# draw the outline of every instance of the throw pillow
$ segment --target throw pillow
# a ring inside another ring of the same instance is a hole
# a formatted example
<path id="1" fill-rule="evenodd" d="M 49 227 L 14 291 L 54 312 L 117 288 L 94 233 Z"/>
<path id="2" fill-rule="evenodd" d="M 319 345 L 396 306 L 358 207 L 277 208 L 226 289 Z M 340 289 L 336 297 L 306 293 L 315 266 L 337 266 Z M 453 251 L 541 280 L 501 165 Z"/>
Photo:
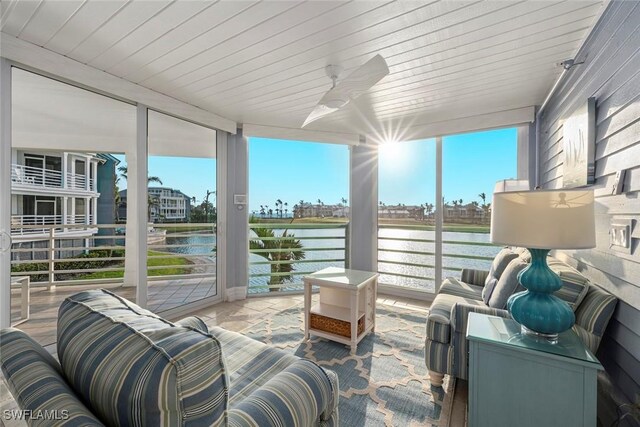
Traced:
<path id="1" fill-rule="evenodd" d="M 520 258 L 515 258 L 508 265 L 499 279 L 490 297 L 488 304 L 491 308 L 506 309 L 508 298 L 515 293 L 525 290 L 519 283 L 518 278 L 518 274 L 529 265 L 529 264 Z"/>
<path id="2" fill-rule="evenodd" d="M 574 312 L 576 310 L 586 295 L 589 289 L 589 280 L 576 270 L 562 261 L 552 258 L 548 258 L 548 264 L 552 271 L 559 275 L 562 281 L 562 288 L 554 293 L 554 295 L 567 302 Z"/>
<path id="3" fill-rule="evenodd" d="M 518 254 L 514 252 L 509 248 L 503 248 L 495 257 L 491 265 L 482 293 L 483 300 L 487 305 L 496 284 L 507 267 L 512 260 L 518 257 Z"/>

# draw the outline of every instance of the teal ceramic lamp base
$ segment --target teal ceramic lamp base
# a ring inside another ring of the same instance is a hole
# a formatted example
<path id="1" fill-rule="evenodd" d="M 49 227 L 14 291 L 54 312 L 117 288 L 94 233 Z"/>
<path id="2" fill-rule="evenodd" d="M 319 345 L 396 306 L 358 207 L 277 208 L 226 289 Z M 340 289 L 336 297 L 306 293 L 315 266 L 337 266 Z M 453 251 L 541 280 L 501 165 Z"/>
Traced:
<path id="1" fill-rule="evenodd" d="M 563 286 L 559 276 L 548 267 L 546 259 L 549 250 L 541 249 L 529 249 L 532 257 L 531 264 L 520 273 L 518 278 L 522 286 L 528 290 L 512 295 L 509 299 L 507 305 L 509 311 L 514 320 L 521 324 L 523 332 L 543 337 L 551 341 L 556 341 L 558 334 L 572 327 L 575 322 L 575 315 L 568 304 L 552 294 Z"/>

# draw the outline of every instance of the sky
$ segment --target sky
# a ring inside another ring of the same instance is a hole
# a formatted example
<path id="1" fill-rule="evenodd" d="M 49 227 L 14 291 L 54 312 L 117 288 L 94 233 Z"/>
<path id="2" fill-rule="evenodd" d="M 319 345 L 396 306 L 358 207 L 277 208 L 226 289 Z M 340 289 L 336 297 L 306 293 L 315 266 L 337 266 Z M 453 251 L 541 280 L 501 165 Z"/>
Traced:
<path id="1" fill-rule="evenodd" d="M 299 200 L 316 203 L 318 199 L 327 204 L 337 204 L 344 198 L 349 199 L 349 148 L 341 145 L 257 138 L 249 138 L 249 211 L 259 211 L 261 205 L 267 205 L 273 209 L 277 198 L 289 203 L 289 212 Z M 462 199 L 466 203 L 479 200 L 478 193 L 485 192 L 489 201 L 496 181 L 516 177 L 517 169 L 517 129 L 511 128 L 445 137 L 443 141 L 443 194 L 446 202 Z M 379 181 L 379 200 L 388 205 L 402 204 L 415 205 L 435 202 L 435 140 L 430 140 L 390 142 L 380 148 Z M 173 157 L 149 157 L 149 176 L 161 177 L 164 186 L 176 188 L 201 202 L 208 190 L 215 190 L 216 164 L 214 159 L 179 158 Z M 126 182 L 120 182 L 120 189 L 126 188 Z M 122 160 L 125 156 L 115 156 Z"/>
<path id="2" fill-rule="evenodd" d="M 148 162 L 149 176 L 158 176 L 163 182 L 162 186 L 173 188 L 181 191 L 185 194 L 191 197 L 195 196 L 198 203 L 205 199 L 207 190 L 212 191 L 216 191 L 216 159 L 206 158 L 168 157 L 154 156 L 150 156 Z M 113 155 L 122 162 L 121 164 L 126 164 L 126 159 L 124 155 Z M 125 180 L 121 179 L 118 185 L 121 190 L 127 187 Z M 209 196 L 209 201 L 213 201 L 213 196 Z M 158 186 L 154 182 L 151 186 Z"/>

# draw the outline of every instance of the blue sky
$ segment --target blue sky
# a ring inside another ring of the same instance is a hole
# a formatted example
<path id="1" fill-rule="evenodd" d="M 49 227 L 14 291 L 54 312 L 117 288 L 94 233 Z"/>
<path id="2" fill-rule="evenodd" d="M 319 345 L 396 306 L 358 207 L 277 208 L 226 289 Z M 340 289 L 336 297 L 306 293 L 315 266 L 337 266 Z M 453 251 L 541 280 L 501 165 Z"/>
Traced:
<path id="1" fill-rule="evenodd" d="M 516 177 L 517 173 L 517 129 L 512 128 L 451 136 L 443 138 L 443 195 L 446 202 L 462 199 L 466 203 L 479 200 L 478 193 L 485 192 L 489 202 L 496 181 Z M 401 203 L 408 205 L 417 205 L 427 203 L 435 203 L 435 140 L 426 140 L 395 143 L 381 150 L 379 180 L 379 200 L 389 205 Z"/>
<path id="2" fill-rule="evenodd" d="M 349 199 L 349 179 L 348 174 L 349 148 L 341 145 L 255 138 L 249 140 L 249 206 L 251 211 L 257 211 L 261 205 L 268 205 L 273 209 L 277 198 L 289 203 L 289 211 L 300 199 L 315 203 L 319 198 L 326 204 L 339 203 L 342 197 Z M 462 199 L 466 203 L 472 201 L 479 201 L 478 194 L 485 191 L 489 200 L 496 180 L 516 177 L 517 141 L 517 129 L 511 128 L 445 137 L 443 144 L 443 193 L 446 201 Z M 401 203 L 408 205 L 435 202 L 435 140 L 417 141 L 391 143 L 381 149 L 379 173 L 379 199 L 389 205 Z M 165 186 L 178 189 L 200 201 L 204 198 L 206 191 L 215 189 L 216 166 L 214 159 L 179 158 L 173 157 L 149 157 L 149 175 L 160 176 Z M 126 183 L 121 183 L 120 188 L 126 188 Z M 125 156 L 116 156 L 122 160 Z"/>
<path id="3" fill-rule="evenodd" d="M 250 169 L 249 190 L 251 210 L 258 210 L 262 203 L 273 208 L 275 200 L 280 198 L 291 206 L 301 199 L 314 202 L 319 198 L 326 204 L 338 203 L 341 197 L 349 198 L 348 166 L 349 152 L 347 147 L 338 145 L 252 138 L 249 146 Z M 461 199 L 465 202 L 480 201 L 478 194 L 485 191 L 489 202 L 496 181 L 517 176 L 517 130 L 512 128 L 446 137 L 443 141 L 443 194 L 447 202 Z M 391 143 L 380 150 L 379 181 L 379 200 L 389 205 L 401 203 L 408 205 L 430 203 L 435 203 L 435 140 L 422 140 L 416 141 Z"/>
<path id="4" fill-rule="evenodd" d="M 212 191 L 216 190 L 216 159 L 151 156 L 148 161 L 149 176 L 158 176 L 163 182 L 163 186 L 170 187 L 181 191 L 191 197 L 195 196 L 198 202 L 201 202 L 205 197 L 207 190 Z M 126 181 L 121 179 L 118 185 L 120 189 L 126 188 Z M 124 155 L 113 155 L 123 162 L 126 164 L 126 160 Z M 210 196 L 210 202 L 213 198 Z M 158 184 L 151 184 L 154 186 Z"/>

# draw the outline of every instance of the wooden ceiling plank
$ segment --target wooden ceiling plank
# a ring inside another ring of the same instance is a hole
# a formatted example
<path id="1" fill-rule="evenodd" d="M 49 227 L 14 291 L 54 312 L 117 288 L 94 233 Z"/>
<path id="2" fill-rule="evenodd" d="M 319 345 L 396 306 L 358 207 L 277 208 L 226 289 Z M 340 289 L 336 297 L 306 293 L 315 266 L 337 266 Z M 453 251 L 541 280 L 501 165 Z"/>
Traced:
<path id="1" fill-rule="evenodd" d="M 43 2 L 41 7 L 37 11 L 25 27 L 20 37 L 39 46 L 43 45 L 55 35 L 83 5 L 84 1 L 68 1 L 60 2 L 48 0 Z"/>
<path id="2" fill-rule="evenodd" d="M 130 57 L 115 64 L 105 71 L 124 77 L 131 81 L 139 81 L 150 75 L 148 69 L 154 62 L 187 44 L 191 41 L 208 32 L 237 15 L 242 13 L 254 6 L 256 2 L 249 2 L 218 1 L 212 7 L 208 8 L 187 21 L 182 25 L 159 38 Z"/>
<path id="3" fill-rule="evenodd" d="M 294 84 L 298 81 L 307 81 L 311 84 L 316 83 L 313 87 L 318 89 L 318 93 L 322 93 L 321 89 L 325 87 L 323 74 L 319 73 L 319 81 L 303 73 L 285 80 L 281 80 L 280 83 L 274 83 L 266 79 L 260 88 L 253 88 L 251 84 L 244 88 L 237 88 L 237 91 L 229 91 L 225 94 L 219 92 L 214 94 L 217 101 L 226 105 L 230 102 L 239 103 L 245 101 L 246 93 L 251 93 L 251 103 L 256 102 L 256 96 L 262 87 L 262 93 L 275 86 L 274 90 L 270 90 L 271 97 L 279 96 L 274 91 L 282 86 L 284 94 L 288 92 L 286 88 L 288 84 Z M 420 54 L 426 59 L 430 57 L 426 49 L 439 52 L 449 52 L 462 46 L 470 40 L 479 39 L 479 35 L 474 32 L 477 28 L 486 29 L 486 22 L 493 22 L 492 16 L 480 21 L 475 21 L 473 25 L 469 23 L 463 27 L 457 27 L 458 32 L 467 31 L 456 36 L 461 44 L 455 43 L 448 38 L 442 38 L 436 33 L 430 37 L 424 36 L 422 43 L 425 49 L 420 49 Z M 544 28 L 544 21 L 550 18 L 555 25 L 560 25 L 558 19 L 567 19 L 558 17 L 557 13 L 574 14 L 573 8 L 569 9 L 563 4 L 564 9 L 553 8 L 545 11 L 538 18 L 538 14 L 528 17 L 529 20 L 533 21 L 533 25 L 528 26 L 518 25 L 518 19 L 512 15 L 518 11 L 509 9 L 506 18 L 509 22 L 501 23 L 499 18 L 496 23 L 495 28 L 505 28 L 505 31 L 516 31 L 520 27 L 526 27 L 523 32 L 536 26 Z M 399 62 L 383 47 L 378 51 L 388 59 L 392 73 Z M 385 78 L 374 90 L 387 82 L 391 78 Z M 450 28 L 447 33 L 452 33 L 454 29 Z M 206 90 L 199 95 L 207 94 Z M 232 100 L 226 99 L 232 95 Z M 413 75 L 419 74 L 413 71 Z M 470 27 L 470 31 L 465 30 Z"/>
<path id="4" fill-rule="evenodd" d="M 269 48 L 301 38 L 303 34 L 307 34 L 327 22 L 332 22 L 336 16 L 344 17 L 346 7 L 354 3 L 332 2 L 307 2 L 302 4 L 297 8 L 277 17 L 272 21 L 264 23 L 222 44 L 216 46 L 204 55 L 193 58 L 194 62 L 191 66 L 189 71 L 174 79 L 174 87 L 179 88 L 193 85 L 202 80 L 208 80 L 212 72 L 212 66 L 229 67 L 229 63 L 232 58 L 241 63 L 246 62 L 246 58 L 260 56 L 269 55 Z"/>
<path id="5" fill-rule="evenodd" d="M 126 6 L 126 1 L 89 1 L 84 4 L 82 8 L 75 13 L 55 35 L 42 46 L 47 49 L 65 55 L 67 54 L 80 43 L 88 38 L 91 34 L 99 29 L 110 19 L 124 6 Z"/>
<path id="6" fill-rule="evenodd" d="M 36 12 L 43 0 L 38 1 L 30 0 L 25 1 L 18 1 L 11 10 L 1 30 L 6 33 L 17 37 L 25 27 Z"/>
<path id="7" fill-rule="evenodd" d="M 516 38 L 508 43 L 499 43 L 500 39 L 496 38 L 496 45 L 490 47 L 486 46 L 470 46 L 471 51 L 461 51 L 456 48 L 455 55 L 439 62 L 450 62 L 455 58 L 460 58 L 464 61 L 478 57 L 490 57 L 497 54 L 504 55 L 516 54 L 520 51 L 534 52 L 546 46 L 555 44 L 558 39 L 563 40 L 574 32 L 579 34 L 572 34 L 579 39 L 587 30 L 587 20 L 581 20 L 567 27 L 561 26 L 554 30 L 544 31 L 521 38 Z M 268 105 L 281 104 L 287 101 L 287 96 L 278 97 L 274 94 L 267 98 L 258 96 L 251 100 L 251 104 L 248 108 L 260 108 Z M 318 99 L 326 90 L 327 85 L 317 88 L 313 88 L 313 92 L 305 90 L 304 83 L 291 87 L 286 93 L 294 93 L 297 97 L 305 93 L 317 95 Z M 399 75 L 394 73 L 387 77 L 383 81 L 368 92 L 372 99 L 376 101 L 380 98 L 380 94 L 389 92 L 383 87 L 384 82 L 390 79 L 395 82 L 394 76 Z M 403 96 L 413 96 L 417 88 L 407 88 L 403 85 L 397 85 L 392 95 L 386 95 L 397 99 Z M 557 34 L 561 31 L 568 31 L 568 34 Z M 435 64 L 440 61 L 432 61 L 431 65 Z"/>
<path id="8" fill-rule="evenodd" d="M 192 2 L 173 3 L 122 39 L 94 59 L 90 61 L 89 65 L 104 70 L 110 67 L 115 63 L 119 63 L 159 38 L 188 21 L 205 9 L 211 7 L 213 3 L 190 1 Z"/>
<path id="9" fill-rule="evenodd" d="M 98 29 L 66 55 L 82 63 L 86 63 L 108 49 L 128 34 L 134 30 L 170 4 L 169 0 L 157 0 L 155 1 L 136 1 L 127 3 L 127 7 L 123 7 Z"/>
<path id="10" fill-rule="evenodd" d="M 163 87 L 164 82 L 170 81 L 182 69 L 181 65 L 195 56 L 255 26 L 276 16 L 297 5 L 295 2 L 261 2 L 215 27 L 190 41 L 176 50 L 154 61 L 151 73 L 146 73 L 142 79 L 137 78 L 137 82 L 148 87 Z"/>
<path id="11" fill-rule="evenodd" d="M 461 2 L 445 2 L 443 3 L 430 3 L 425 6 L 417 3 L 410 3 L 415 9 L 395 11 L 394 15 L 385 14 L 377 17 L 377 22 L 369 16 L 363 15 L 339 25 L 329 27 L 325 30 L 305 39 L 294 47 L 290 47 L 282 51 L 272 52 L 249 63 L 243 64 L 242 70 L 230 69 L 215 75 L 215 82 L 207 88 L 202 87 L 198 90 L 210 90 L 215 93 L 237 90 L 241 91 L 248 87 L 260 86 L 259 81 L 269 84 L 274 80 L 284 79 L 293 72 L 300 73 L 299 67 L 304 67 L 315 72 L 322 71 L 329 57 L 333 62 L 343 64 L 339 53 L 349 46 L 370 43 L 372 39 L 406 28 L 416 28 L 432 20 L 442 27 L 452 22 L 454 12 L 464 8 L 470 8 L 469 14 L 476 8 L 499 7 L 494 4 L 488 4 Z M 351 67 L 345 66 L 344 73 L 348 73 Z M 375 12 L 379 15 L 382 10 L 378 8 Z"/>

